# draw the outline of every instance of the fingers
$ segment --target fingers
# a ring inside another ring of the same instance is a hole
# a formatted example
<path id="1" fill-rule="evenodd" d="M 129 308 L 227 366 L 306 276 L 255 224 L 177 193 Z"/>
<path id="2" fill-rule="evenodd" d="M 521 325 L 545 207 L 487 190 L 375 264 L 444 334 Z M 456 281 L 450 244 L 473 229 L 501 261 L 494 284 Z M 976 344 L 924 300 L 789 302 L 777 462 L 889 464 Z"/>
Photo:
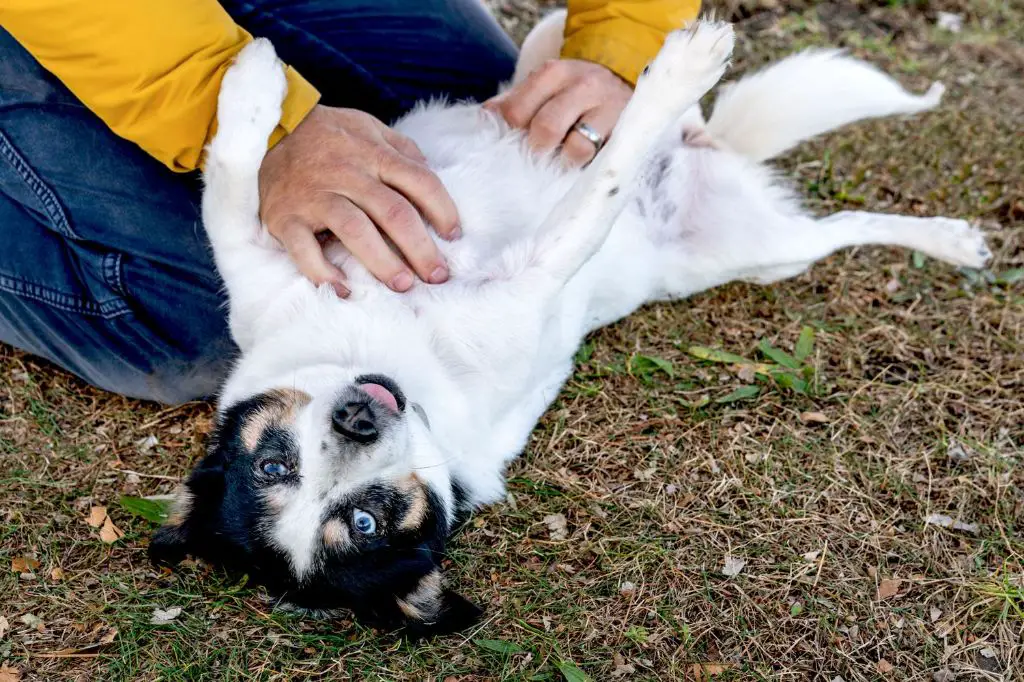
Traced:
<path id="1" fill-rule="evenodd" d="M 592 142 L 577 132 L 571 127 L 562 144 L 561 154 L 564 162 L 570 166 L 580 166 L 589 163 L 596 155 L 599 150 Z M 599 107 L 584 113 L 578 120 L 588 125 L 607 140 L 611 135 L 620 113 L 616 108 Z"/>
<path id="2" fill-rule="evenodd" d="M 427 160 L 413 140 L 389 128 L 384 128 L 383 135 L 386 141 L 398 150 L 400 153 L 418 163 L 425 164 Z"/>
<path id="3" fill-rule="evenodd" d="M 369 215 L 365 206 L 358 205 L 342 195 L 330 195 L 320 200 L 314 210 L 322 225 L 332 232 L 358 261 L 376 278 L 395 291 L 404 292 L 413 286 L 414 278 L 408 267 L 386 242 Z M 367 197 L 363 192 L 357 192 L 361 202 Z M 415 214 L 415 210 L 405 202 L 409 211 Z M 420 223 L 419 229 L 425 234 L 425 227 Z"/>
<path id="4" fill-rule="evenodd" d="M 278 238 L 301 273 L 309 280 L 318 285 L 326 283 L 331 285 L 340 297 L 345 298 L 351 293 L 346 285 L 343 273 L 326 259 L 322 247 L 311 226 L 297 219 L 293 219 L 276 231 Z"/>
<path id="5" fill-rule="evenodd" d="M 450 239 L 460 235 L 457 210 L 441 181 L 427 168 L 424 156 L 414 142 L 364 112 L 318 106 L 306 119 L 267 154 L 259 170 L 260 214 L 270 232 L 285 246 L 300 272 L 316 284 L 331 283 L 343 296 L 348 293 L 342 272 L 325 258 L 318 233 L 332 233 L 369 272 L 396 292 L 411 289 L 417 275 L 426 282 L 439 283 L 448 279 L 449 272 L 441 253 L 419 212 L 428 218 L 441 236 Z"/>
<path id="6" fill-rule="evenodd" d="M 488 108 L 496 109 L 510 125 L 516 128 L 526 128 L 534 118 L 546 102 L 563 88 L 570 75 L 565 62 L 560 60 L 552 60 L 535 70 L 518 86 L 501 96 L 489 101 Z"/>
<path id="7" fill-rule="evenodd" d="M 366 213 L 369 219 L 388 235 L 422 281 L 439 284 L 447 280 L 449 273 L 443 257 L 415 208 L 404 196 L 384 185 L 367 178 L 367 186 L 355 188 L 349 199 Z M 407 289 L 393 279 L 402 273 L 395 272 L 388 278 L 380 278 L 394 289 L 401 291 Z M 384 244 L 383 240 L 378 239 L 379 243 Z M 367 267 L 373 272 L 368 262 Z"/>
<path id="8" fill-rule="evenodd" d="M 446 239 L 454 239 L 461 235 L 458 218 L 458 212 L 452 199 L 438 177 L 424 165 L 415 163 L 397 154 L 382 153 L 378 163 L 378 172 L 381 181 L 396 190 L 418 207 L 432 224 L 439 235 Z M 378 223 L 386 230 L 386 225 Z"/>
<path id="9" fill-rule="evenodd" d="M 542 106 L 530 123 L 527 138 L 531 148 L 539 152 L 547 151 L 561 144 L 581 115 L 597 103 L 592 101 L 588 94 L 580 88 L 572 88 L 553 97 Z"/>

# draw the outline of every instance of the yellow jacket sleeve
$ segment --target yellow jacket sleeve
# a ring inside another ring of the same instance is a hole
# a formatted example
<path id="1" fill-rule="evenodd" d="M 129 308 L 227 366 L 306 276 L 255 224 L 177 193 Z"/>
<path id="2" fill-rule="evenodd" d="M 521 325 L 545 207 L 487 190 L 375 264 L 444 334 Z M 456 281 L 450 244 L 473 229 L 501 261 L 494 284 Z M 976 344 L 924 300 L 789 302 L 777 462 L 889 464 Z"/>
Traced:
<path id="1" fill-rule="evenodd" d="M 44 67 L 55 75 L 117 134 L 133 142 L 173 170 L 183 172 L 199 167 L 203 148 L 213 132 L 220 82 L 232 59 L 252 37 L 235 24 L 216 0 L 0 0 L 0 22 Z M 271 142 L 294 129 L 319 100 L 319 93 L 290 67 L 287 73 L 289 88 L 281 122 Z"/>
<path id="2" fill-rule="evenodd" d="M 568 11 L 562 57 L 573 59 L 584 59 L 602 64 L 630 83 L 635 85 L 640 73 L 659 51 L 667 34 L 697 17 L 701 5 L 700 0 L 568 0 Z"/>

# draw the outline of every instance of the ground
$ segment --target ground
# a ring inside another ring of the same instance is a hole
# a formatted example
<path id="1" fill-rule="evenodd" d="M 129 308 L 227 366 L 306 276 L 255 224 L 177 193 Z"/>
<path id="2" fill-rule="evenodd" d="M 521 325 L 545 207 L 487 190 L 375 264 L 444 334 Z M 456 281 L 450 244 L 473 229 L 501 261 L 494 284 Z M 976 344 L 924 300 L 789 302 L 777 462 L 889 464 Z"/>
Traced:
<path id="1" fill-rule="evenodd" d="M 735 284 L 675 305 L 655 305 L 592 337 L 581 351 L 577 371 L 512 472 L 508 502 L 479 514 L 455 541 L 451 572 L 464 593 L 488 609 L 484 624 L 463 636 L 414 644 L 340 620 L 316 621 L 274 611 L 258 591 L 192 563 L 173 575 L 151 569 L 144 548 L 153 526 L 118 503 L 121 495 L 166 495 L 199 455 L 212 410 L 204 403 L 169 409 L 98 392 L 42 362 L 0 346 L 0 451 L 4 492 L 0 505 L 0 680 L 375 679 L 427 680 L 560 679 L 741 680 L 1022 679 L 1024 672 L 1024 332 L 1024 112 L 1024 7 L 987 0 L 798 3 L 740 0 L 717 11 L 738 21 L 737 72 L 807 45 L 845 46 L 921 91 L 935 78 L 950 86 L 942 109 L 915 119 L 859 125 L 803 147 L 779 162 L 818 213 L 859 206 L 918 215 L 941 214 L 980 221 L 996 256 L 990 271 L 964 272 L 898 250 L 870 248 L 840 253 L 797 279 L 768 288 Z M 493 2 L 506 27 L 520 39 L 539 11 L 534 1 Z M 963 15 L 963 30 L 955 34 L 936 25 L 939 10 Z M 757 369 L 701 348 L 732 353 L 762 363 Z"/>

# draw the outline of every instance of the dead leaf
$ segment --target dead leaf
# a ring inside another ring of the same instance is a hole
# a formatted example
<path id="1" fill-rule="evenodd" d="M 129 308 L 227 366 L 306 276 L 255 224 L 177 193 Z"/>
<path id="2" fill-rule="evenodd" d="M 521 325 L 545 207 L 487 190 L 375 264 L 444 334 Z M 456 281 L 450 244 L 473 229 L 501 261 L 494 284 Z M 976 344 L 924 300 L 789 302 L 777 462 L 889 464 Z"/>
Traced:
<path id="1" fill-rule="evenodd" d="M 10 626 L 9 621 L 4 617 L 0 615 L 0 639 L 2 639 L 9 630 Z"/>
<path id="2" fill-rule="evenodd" d="M 802 555 L 803 559 L 808 562 L 814 562 L 818 559 L 821 554 L 821 550 L 813 550 L 815 551 L 810 551 Z"/>
<path id="3" fill-rule="evenodd" d="M 808 411 L 800 413 L 800 420 L 806 423 L 829 423 L 829 418 L 824 413 L 818 412 Z"/>
<path id="4" fill-rule="evenodd" d="M 116 637 L 118 633 L 118 629 L 115 627 L 110 627 L 107 632 L 103 635 L 97 643 L 97 645 L 105 645 L 113 642 Z"/>
<path id="5" fill-rule="evenodd" d="M 20 622 L 29 627 L 36 630 L 38 632 L 45 632 L 45 625 L 42 619 L 34 614 L 30 613 L 26 613 L 19 618 Z"/>
<path id="6" fill-rule="evenodd" d="M 971 456 L 972 452 L 962 444 L 956 441 L 951 441 L 948 446 L 947 451 L 947 457 L 954 461 L 959 462 L 967 461 Z"/>
<path id="7" fill-rule="evenodd" d="M 722 663 L 694 663 L 691 668 L 692 675 L 695 682 L 710 682 L 715 675 L 718 675 L 734 667 L 734 665 Z"/>
<path id="8" fill-rule="evenodd" d="M 94 528 L 100 528 L 104 523 L 107 517 L 107 511 L 105 507 L 101 506 L 92 506 L 86 519 L 87 524 Z"/>
<path id="9" fill-rule="evenodd" d="M 753 383 L 756 377 L 756 370 L 754 366 L 750 365 L 741 365 L 736 374 L 739 379 L 746 383 Z"/>
<path id="10" fill-rule="evenodd" d="M 113 523 L 109 517 L 107 517 L 104 522 L 99 534 L 101 541 L 108 544 L 115 542 L 123 537 L 124 533 L 117 527 Z"/>
<path id="11" fill-rule="evenodd" d="M 176 619 L 182 612 L 182 607 L 171 607 L 165 610 L 159 609 L 155 609 L 151 618 L 150 623 L 156 625 L 166 624 Z"/>
<path id="12" fill-rule="evenodd" d="M 879 673 L 886 674 L 890 672 L 895 668 L 890 662 L 883 658 L 877 662 L 876 667 Z"/>
<path id="13" fill-rule="evenodd" d="M 616 652 L 613 656 L 613 663 L 614 667 L 610 675 L 615 678 L 633 674 L 637 671 L 633 665 L 627 663 L 622 655 Z"/>
<path id="14" fill-rule="evenodd" d="M 61 567 L 56 567 L 51 570 L 50 575 L 51 580 L 56 581 L 64 580 L 65 574 Z"/>
<path id="15" fill-rule="evenodd" d="M 973 534 L 978 534 L 980 530 L 978 524 L 972 523 L 967 523 L 954 519 L 948 515 L 940 514 L 932 514 L 925 518 L 925 525 L 936 525 L 945 528 L 951 528 L 955 530 L 959 530 Z"/>
<path id="16" fill-rule="evenodd" d="M 745 566 L 746 562 L 744 559 L 733 557 L 729 555 L 726 555 L 724 565 L 721 571 L 722 574 L 728 577 L 734 577 L 740 573 Z"/>
<path id="17" fill-rule="evenodd" d="M 878 600 L 883 600 L 896 595 L 899 591 L 901 580 L 897 579 L 883 579 L 880 583 L 878 588 L 877 595 Z"/>
<path id="18" fill-rule="evenodd" d="M 145 438 L 138 441 L 135 444 L 138 448 L 140 452 L 145 453 L 149 451 L 159 443 L 158 438 L 154 435 L 151 434 Z"/>
<path id="19" fill-rule="evenodd" d="M 943 612 L 939 609 L 933 606 L 930 610 L 930 619 L 933 624 L 935 622 L 941 618 Z"/>
<path id="20" fill-rule="evenodd" d="M 16 668 L 11 667 L 5 664 L 0 665 L 0 682 L 19 682 L 21 679 L 21 672 Z"/>
<path id="21" fill-rule="evenodd" d="M 35 558 L 23 556 L 12 558 L 11 566 L 11 570 L 16 573 L 25 573 L 32 572 L 40 566 L 40 562 Z"/>
<path id="22" fill-rule="evenodd" d="M 562 514 L 552 514 L 544 517 L 543 521 L 548 527 L 551 539 L 555 541 L 565 540 L 568 536 L 567 523 L 566 517 Z"/>

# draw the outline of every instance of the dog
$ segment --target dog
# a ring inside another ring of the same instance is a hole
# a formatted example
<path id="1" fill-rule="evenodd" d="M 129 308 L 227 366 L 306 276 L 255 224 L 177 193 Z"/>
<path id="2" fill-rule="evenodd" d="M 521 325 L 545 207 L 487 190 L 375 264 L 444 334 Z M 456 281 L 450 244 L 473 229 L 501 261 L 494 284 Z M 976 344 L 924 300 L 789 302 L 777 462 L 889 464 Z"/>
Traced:
<path id="1" fill-rule="evenodd" d="M 379 283 L 336 241 L 326 255 L 348 274 L 353 295 L 345 301 L 307 281 L 260 223 L 257 174 L 287 86 L 272 45 L 258 39 L 244 49 L 222 80 L 217 133 L 208 149 L 202 210 L 205 227 L 229 297 L 229 322 L 241 354 L 221 393 L 206 456 L 188 477 L 165 524 L 148 546 L 153 560 L 171 565 L 190 555 L 248 575 L 282 603 L 317 612 L 349 611 L 368 623 L 421 636 L 461 630 L 479 619 L 480 609 L 446 585 L 441 572 L 446 540 L 466 514 L 504 497 L 504 472 L 572 371 L 574 354 L 585 336 L 650 302 L 675 300 L 735 280 L 766 284 L 796 275 L 839 248 L 870 244 L 902 246 L 958 266 L 981 267 L 990 256 L 982 233 L 963 220 L 846 212 L 814 220 L 764 162 L 806 139 L 860 119 L 925 111 L 939 104 L 942 85 L 915 96 L 877 69 L 832 50 L 799 53 L 723 89 L 706 123 L 697 102 L 722 79 L 735 41 L 728 23 L 700 20 L 671 35 L 641 78 L 609 141 L 585 170 L 567 170 L 554 157 L 531 154 L 522 135 L 476 104 L 423 103 L 394 126 L 417 143 L 458 206 L 465 235 L 457 242 L 436 241 L 451 267 L 451 281 L 396 294 Z"/>

